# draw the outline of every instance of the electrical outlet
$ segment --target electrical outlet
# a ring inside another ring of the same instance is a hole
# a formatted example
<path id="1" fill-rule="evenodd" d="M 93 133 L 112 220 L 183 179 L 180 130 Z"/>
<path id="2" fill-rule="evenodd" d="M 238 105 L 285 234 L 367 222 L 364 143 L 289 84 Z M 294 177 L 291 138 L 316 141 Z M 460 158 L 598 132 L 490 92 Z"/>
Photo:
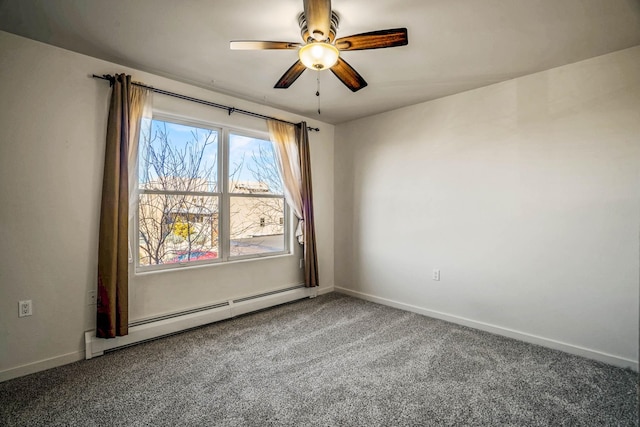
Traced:
<path id="1" fill-rule="evenodd" d="M 32 314 L 32 301 L 30 300 L 27 300 L 23 301 L 19 301 L 19 314 L 18 312 L 19 317 L 24 317 L 33 315 Z"/>
<path id="2" fill-rule="evenodd" d="M 435 281 L 440 281 L 440 271 L 439 269 L 435 269 L 433 270 L 432 279 Z"/>
<path id="3" fill-rule="evenodd" d="M 300 269 L 304 268 L 304 259 L 300 259 L 299 262 L 299 267 Z"/>
<path id="4" fill-rule="evenodd" d="M 87 305 L 96 305 L 96 291 L 94 290 L 90 291 L 88 291 L 87 298 Z"/>

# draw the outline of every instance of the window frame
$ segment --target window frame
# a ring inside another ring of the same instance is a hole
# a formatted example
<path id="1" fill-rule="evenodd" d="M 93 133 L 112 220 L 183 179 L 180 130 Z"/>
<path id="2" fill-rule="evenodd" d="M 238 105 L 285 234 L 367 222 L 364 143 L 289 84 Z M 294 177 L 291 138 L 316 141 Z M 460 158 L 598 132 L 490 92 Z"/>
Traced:
<path id="1" fill-rule="evenodd" d="M 229 148 L 231 134 L 270 142 L 269 133 L 262 131 L 243 129 L 227 125 L 188 118 L 154 110 L 151 119 L 180 125 L 200 128 L 218 132 L 216 176 L 216 192 L 195 191 L 191 192 L 167 190 L 144 190 L 140 188 L 140 176 L 137 177 L 137 196 L 133 205 L 128 208 L 134 209 L 133 225 L 130 229 L 130 241 L 135 243 L 135 250 L 132 244 L 132 260 L 135 274 L 165 271 L 176 271 L 184 268 L 230 264 L 239 261 L 243 262 L 283 256 L 292 255 L 291 242 L 293 231 L 291 211 L 283 194 L 236 193 L 230 192 L 229 177 Z M 139 207 L 141 194 L 148 194 L 187 195 L 195 197 L 218 197 L 218 258 L 165 264 L 140 265 L 140 251 L 139 244 L 140 228 Z M 281 199 L 283 203 L 283 250 L 263 253 L 231 256 L 231 220 L 230 209 L 232 197 L 254 197 L 276 199 Z M 136 171 L 138 167 L 140 159 L 137 159 Z M 139 145 L 143 143 L 140 137 Z"/>

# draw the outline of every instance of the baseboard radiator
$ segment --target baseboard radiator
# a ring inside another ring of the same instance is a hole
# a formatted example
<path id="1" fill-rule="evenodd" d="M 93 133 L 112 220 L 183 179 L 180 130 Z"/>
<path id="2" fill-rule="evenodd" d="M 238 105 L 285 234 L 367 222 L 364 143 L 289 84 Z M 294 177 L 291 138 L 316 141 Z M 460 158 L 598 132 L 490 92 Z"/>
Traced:
<path id="1" fill-rule="evenodd" d="M 102 355 L 108 351 L 173 334 L 197 327 L 289 302 L 305 298 L 311 298 L 317 296 L 317 288 L 307 288 L 303 286 L 294 287 L 227 301 L 195 309 L 131 323 L 129 327 L 129 335 L 108 339 L 95 337 L 95 330 L 85 332 L 85 360 Z"/>

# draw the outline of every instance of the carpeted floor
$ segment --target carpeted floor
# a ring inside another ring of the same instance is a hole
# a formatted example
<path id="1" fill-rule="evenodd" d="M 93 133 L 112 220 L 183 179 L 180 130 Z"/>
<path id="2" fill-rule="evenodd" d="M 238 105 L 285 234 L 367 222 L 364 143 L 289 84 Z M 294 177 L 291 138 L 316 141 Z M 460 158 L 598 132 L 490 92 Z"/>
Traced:
<path id="1" fill-rule="evenodd" d="M 455 426 L 466 425 L 507 426 L 638 426 L 638 373 L 334 293 L 274 308 L 114 352 L 98 358 L 0 383 L 0 426 L 74 425 L 79 426 L 258 426 L 277 425 L 300 426 Z"/>

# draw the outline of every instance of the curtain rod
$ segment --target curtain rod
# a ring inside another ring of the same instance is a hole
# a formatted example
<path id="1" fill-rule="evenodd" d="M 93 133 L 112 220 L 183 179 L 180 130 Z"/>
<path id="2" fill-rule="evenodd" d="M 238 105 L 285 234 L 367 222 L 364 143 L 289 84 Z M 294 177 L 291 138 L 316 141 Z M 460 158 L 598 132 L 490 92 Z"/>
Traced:
<path id="1" fill-rule="evenodd" d="M 238 113 L 266 120 L 273 120 L 297 126 L 298 124 L 253 112 L 228 106 L 180 94 L 160 89 L 137 82 L 133 82 L 130 84 L 145 88 L 157 93 L 201 104 L 212 107 L 226 110 L 230 116 L 233 113 Z M 115 77 L 111 75 L 107 74 L 101 76 L 93 74 L 92 77 L 95 78 L 109 81 L 111 85 L 113 84 Z M 306 128 L 310 131 L 320 132 L 319 128 L 308 127 Z"/>

